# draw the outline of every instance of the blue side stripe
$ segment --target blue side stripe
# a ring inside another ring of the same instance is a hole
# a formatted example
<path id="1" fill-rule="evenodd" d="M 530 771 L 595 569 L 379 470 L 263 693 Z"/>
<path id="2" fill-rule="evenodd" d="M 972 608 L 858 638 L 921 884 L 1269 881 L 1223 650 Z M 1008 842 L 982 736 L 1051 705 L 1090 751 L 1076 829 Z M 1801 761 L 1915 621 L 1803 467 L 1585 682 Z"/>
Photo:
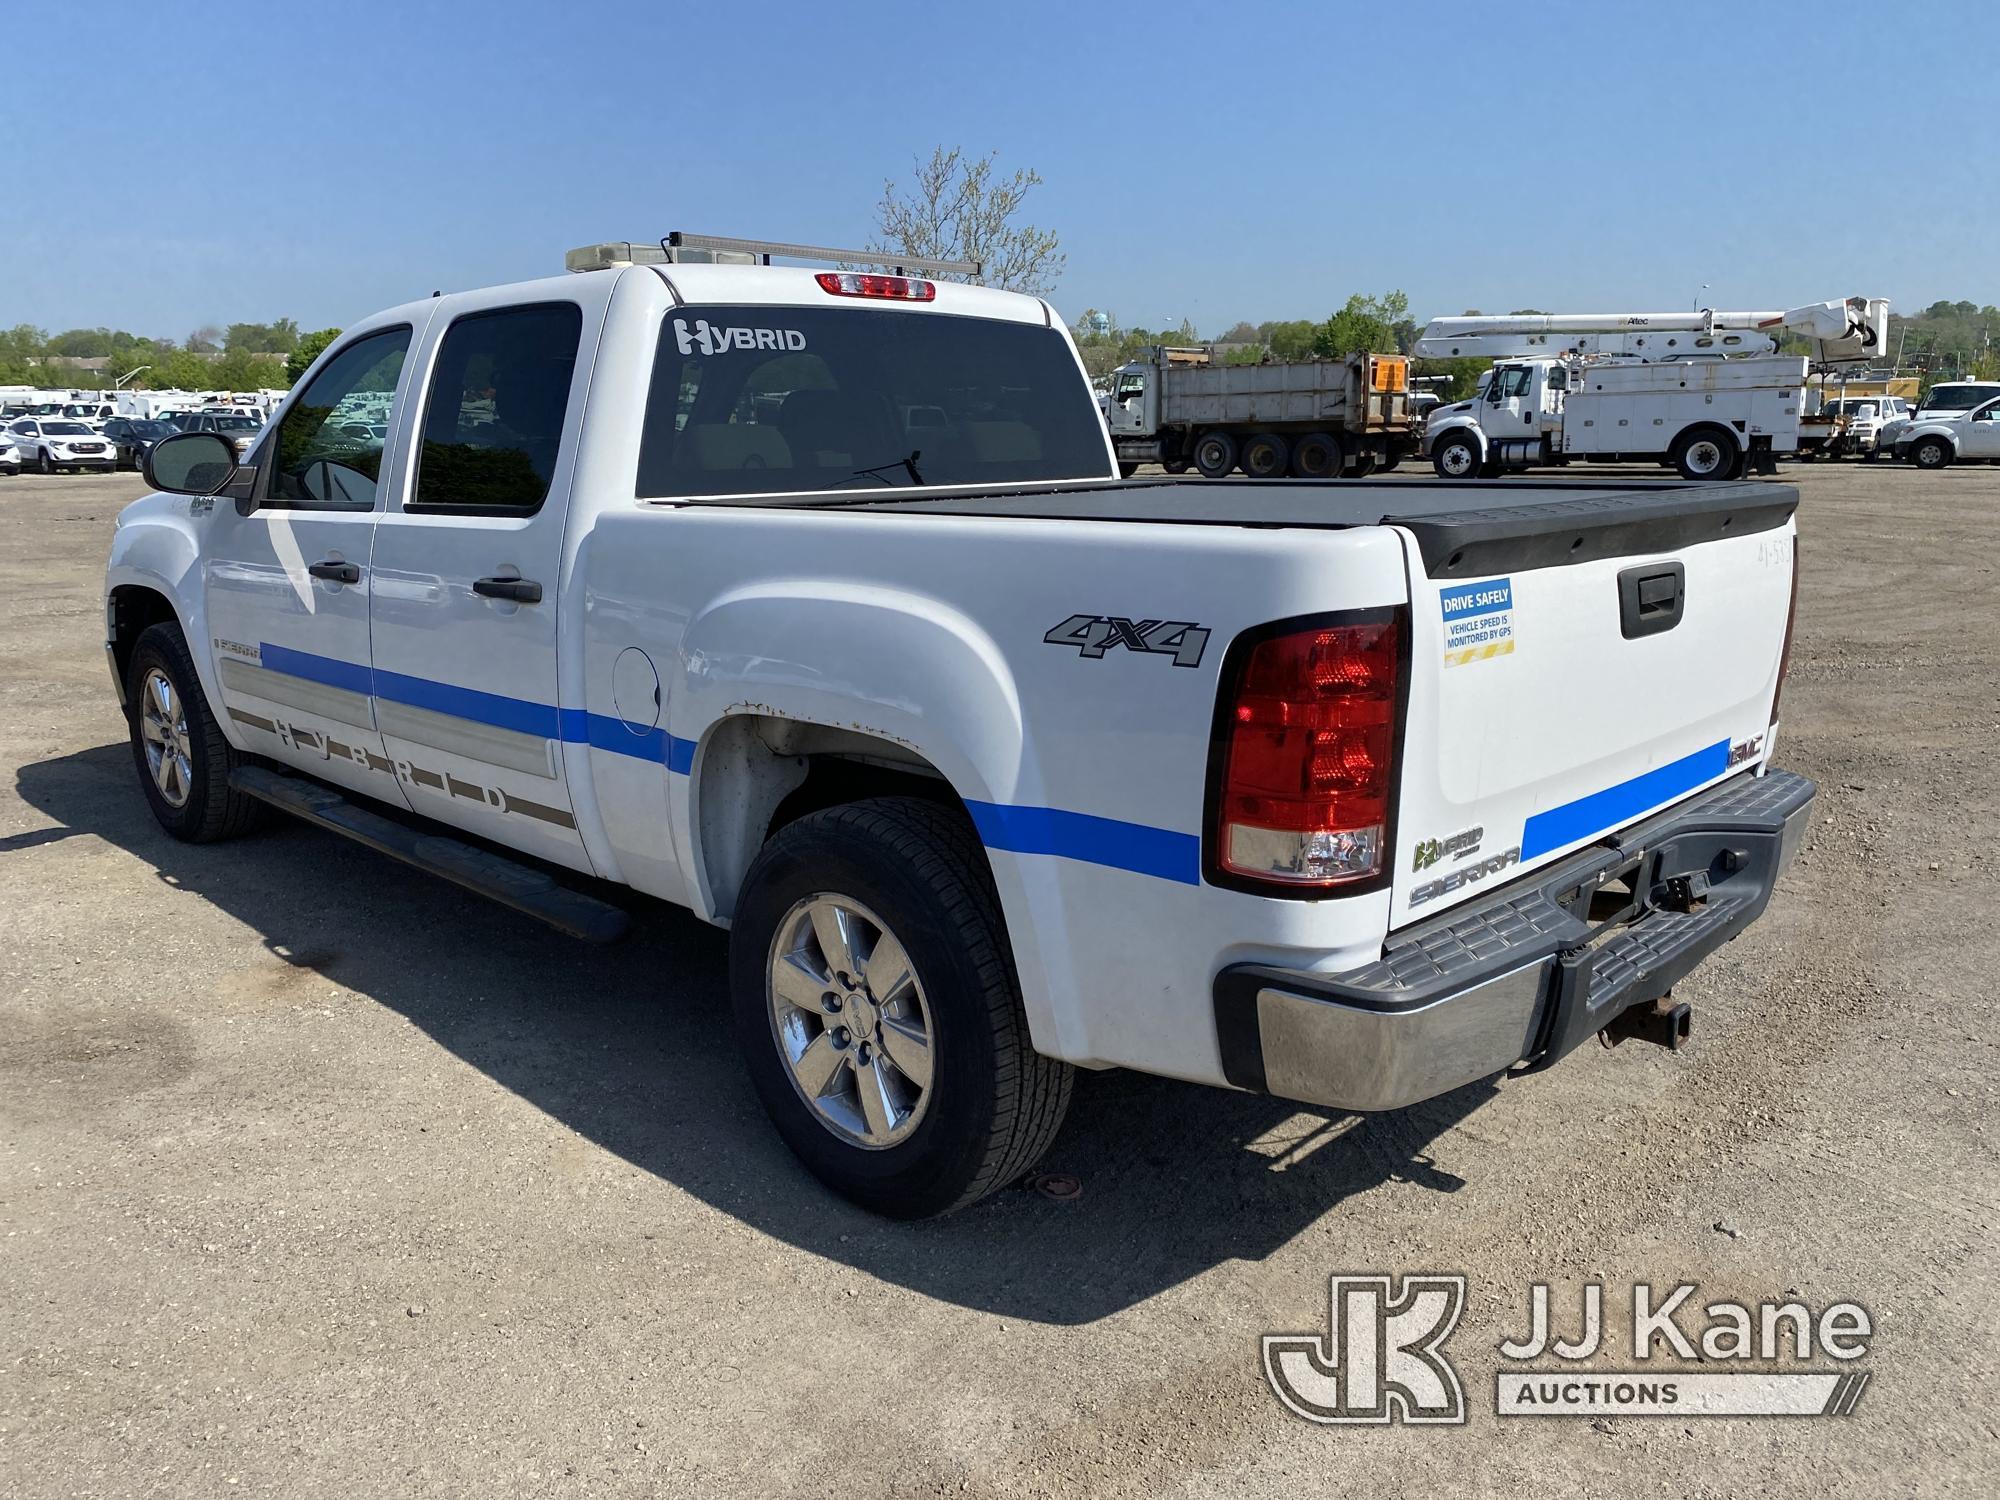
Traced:
<path id="1" fill-rule="evenodd" d="M 1529 817 L 1524 826 L 1519 857 L 1524 861 L 1618 828 L 1661 805 L 1722 775 L 1728 768 L 1730 744 L 1726 738 L 1688 756 L 1582 798 Z"/>
<path id="2" fill-rule="evenodd" d="M 260 644 L 261 665 L 267 669 L 370 696 L 373 690 L 370 667 L 299 651 L 265 642 Z"/>
<path id="3" fill-rule="evenodd" d="M 359 693 L 529 734 L 576 743 L 661 764 L 674 774 L 690 775 L 697 744 L 655 727 L 638 734 L 618 717 L 566 709 L 365 666 L 262 642 L 261 659 L 266 668 Z M 966 804 L 986 846 L 1015 853 L 1052 855 L 1188 884 L 1200 884 L 1200 841 L 1196 835 L 1063 810 L 974 802 Z"/>
<path id="4" fill-rule="evenodd" d="M 1053 855 L 1188 884 L 1200 884 L 1200 840 L 1196 835 L 1058 809 L 1016 806 L 970 801 L 966 804 L 982 840 L 990 848 L 1025 854 Z"/>
<path id="5" fill-rule="evenodd" d="M 564 738 L 561 713 L 553 706 L 378 669 L 372 672 L 376 697 L 539 737 L 554 739 Z"/>

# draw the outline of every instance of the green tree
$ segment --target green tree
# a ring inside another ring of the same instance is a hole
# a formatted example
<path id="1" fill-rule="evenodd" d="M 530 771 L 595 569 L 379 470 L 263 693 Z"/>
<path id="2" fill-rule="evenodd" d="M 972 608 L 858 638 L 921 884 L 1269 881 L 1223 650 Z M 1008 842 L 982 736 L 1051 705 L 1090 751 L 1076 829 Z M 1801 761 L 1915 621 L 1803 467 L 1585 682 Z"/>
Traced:
<path id="1" fill-rule="evenodd" d="M 16 361 L 39 355 L 44 351 L 48 337 L 45 331 L 24 323 L 9 329 L 0 330 L 0 360 Z"/>
<path id="2" fill-rule="evenodd" d="M 1393 291 L 1379 298 L 1355 294 L 1319 328 L 1313 339 L 1313 353 L 1322 358 L 1337 358 L 1356 353 L 1393 353 L 1399 349 L 1394 325 L 1408 318 L 1408 298 L 1402 291 Z"/>
<path id="3" fill-rule="evenodd" d="M 337 328 L 328 328 L 297 336 L 284 364 L 287 385 L 296 383 L 324 350 L 340 336 L 341 330 Z"/>
<path id="4" fill-rule="evenodd" d="M 279 356 L 238 349 L 226 351 L 220 358 L 210 363 L 206 389 L 241 391 L 282 388 L 288 384 L 285 363 Z"/>
<path id="5" fill-rule="evenodd" d="M 113 349 L 113 333 L 107 328 L 100 327 L 92 329 L 70 329 L 48 338 L 42 352 L 51 357 L 68 358 L 92 358 L 110 354 Z"/>
<path id="6" fill-rule="evenodd" d="M 256 353 L 290 353 L 296 346 L 299 336 L 298 324 L 288 317 L 269 324 L 237 323 L 229 325 L 223 337 L 224 350 Z"/>
<path id="7" fill-rule="evenodd" d="M 1274 360 L 1289 362 L 1301 361 L 1312 357 L 1314 339 L 1318 326 L 1308 320 L 1300 320 L 1267 323 L 1260 326 L 1259 335 L 1269 349 Z"/>
<path id="8" fill-rule="evenodd" d="M 1474 393 L 1479 376 L 1492 365 L 1489 359 L 1475 357 L 1423 359 L 1414 361 L 1411 370 L 1412 376 L 1432 376 L 1441 375 L 1449 377 L 1449 385 L 1440 388 L 1440 394 L 1445 401 L 1458 401 L 1467 399 Z"/>

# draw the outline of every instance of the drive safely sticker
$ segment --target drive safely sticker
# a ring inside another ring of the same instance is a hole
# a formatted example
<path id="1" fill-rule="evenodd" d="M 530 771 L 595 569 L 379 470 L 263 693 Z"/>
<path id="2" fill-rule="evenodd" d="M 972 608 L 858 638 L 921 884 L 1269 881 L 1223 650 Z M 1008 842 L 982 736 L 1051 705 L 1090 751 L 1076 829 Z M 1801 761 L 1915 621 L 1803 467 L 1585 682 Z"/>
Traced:
<path id="1" fill-rule="evenodd" d="M 1449 667 L 1468 664 L 1514 652 L 1512 578 L 1499 578 L 1457 585 L 1441 590 L 1440 597 L 1444 634 L 1444 666 Z"/>

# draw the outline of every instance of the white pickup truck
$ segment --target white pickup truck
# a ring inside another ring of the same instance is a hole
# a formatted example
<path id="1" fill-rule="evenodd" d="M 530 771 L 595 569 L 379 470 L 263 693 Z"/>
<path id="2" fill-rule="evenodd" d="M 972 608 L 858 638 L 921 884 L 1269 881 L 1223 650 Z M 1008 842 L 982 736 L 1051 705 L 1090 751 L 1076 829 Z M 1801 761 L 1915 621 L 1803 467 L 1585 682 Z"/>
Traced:
<path id="1" fill-rule="evenodd" d="M 1057 1132 L 1076 1067 L 1122 1067 L 1354 1110 L 1394 1109 L 1510 1069 L 1545 1067 L 1594 1034 L 1679 1044 L 1688 1030 L 1673 984 L 1760 914 L 1810 815 L 1812 783 L 1770 767 L 1795 589 L 1795 491 L 1780 485 L 1581 484 L 1509 491 L 1423 481 L 1123 480 L 1064 324 L 1043 301 L 938 279 L 667 259 L 417 301 L 353 325 L 318 360 L 244 459 L 218 434 L 179 434 L 150 450 L 149 493 L 119 516 L 107 576 L 107 649 L 145 796 L 170 834 L 198 842 L 246 831 L 273 804 L 589 938 L 615 937 L 627 914 L 562 878 L 576 871 L 691 910 L 730 932 L 731 1011 L 754 1084 L 785 1141 L 829 1185 L 877 1211 L 912 1217 L 961 1206 L 1027 1172 Z"/>

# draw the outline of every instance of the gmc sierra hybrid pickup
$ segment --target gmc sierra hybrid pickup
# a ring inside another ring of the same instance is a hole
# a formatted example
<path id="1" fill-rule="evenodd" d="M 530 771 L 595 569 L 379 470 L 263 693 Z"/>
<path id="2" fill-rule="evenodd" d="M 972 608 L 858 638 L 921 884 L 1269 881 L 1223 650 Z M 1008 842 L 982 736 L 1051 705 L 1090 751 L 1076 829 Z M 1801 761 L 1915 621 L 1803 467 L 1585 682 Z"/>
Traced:
<path id="1" fill-rule="evenodd" d="M 1812 783 L 1771 767 L 1795 586 L 1795 491 L 1778 484 L 1577 483 L 1508 491 L 1430 481 L 1124 480 L 1065 326 L 1045 302 L 942 278 L 781 267 L 673 251 L 585 256 L 583 273 L 427 299 L 362 320 L 326 349 L 246 456 L 212 433 L 171 436 L 148 456 L 149 493 L 121 513 L 107 571 L 107 648 L 145 797 L 170 834 L 198 842 L 246 831 L 272 806 L 363 841 L 585 938 L 616 937 L 628 914 L 562 877 L 572 871 L 685 907 L 730 932 L 730 1008 L 753 1082 L 783 1139 L 826 1184 L 879 1212 L 916 1217 L 965 1204 L 1026 1173 L 1058 1130 L 1076 1067 L 1123 1067 L 1351 1110 L 1392 1110 L 1507 1070 L 1543 1068 L 1598 1032 L 1678 1045 L 1688 1030 L 1673 984 L 1761 913 L 1810 816 Z"/>

